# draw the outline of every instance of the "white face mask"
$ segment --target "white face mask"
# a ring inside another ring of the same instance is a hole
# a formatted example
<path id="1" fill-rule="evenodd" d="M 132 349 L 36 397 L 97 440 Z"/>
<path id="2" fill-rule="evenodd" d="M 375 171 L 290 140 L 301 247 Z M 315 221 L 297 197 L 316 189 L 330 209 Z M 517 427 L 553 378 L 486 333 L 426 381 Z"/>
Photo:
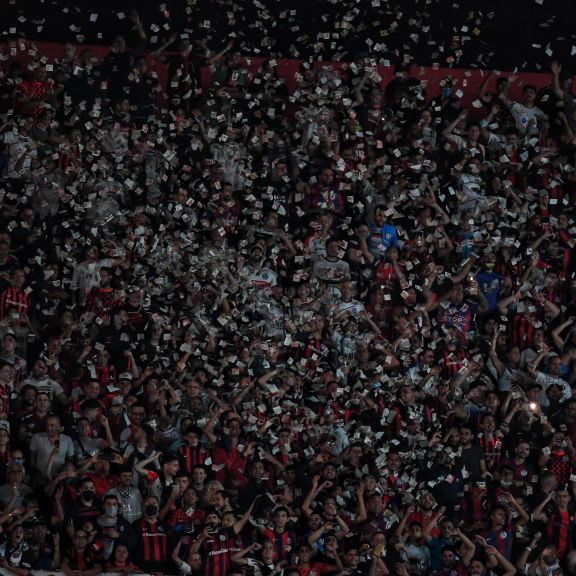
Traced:
<path id="1" fill-rule="evenodd" d="M 118 512 L 118 507 L 114 505 L 115 506 L 110 506 L 106 507 L 105 511 L 106 515 L 107 516 L 112 518 L 117 516 Z"/>

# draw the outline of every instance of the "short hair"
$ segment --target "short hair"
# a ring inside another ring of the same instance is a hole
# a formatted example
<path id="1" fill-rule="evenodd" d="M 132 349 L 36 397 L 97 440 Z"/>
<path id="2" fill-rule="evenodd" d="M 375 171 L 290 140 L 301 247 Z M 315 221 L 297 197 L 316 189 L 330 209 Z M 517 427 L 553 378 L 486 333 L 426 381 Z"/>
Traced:
<path id="1" fill-rule="evenodd" d="M 162 465 L 172 462 L 175 460 L 179 461 L 178 455 L 172 452 L 164 455 L 162 461 Z"/>

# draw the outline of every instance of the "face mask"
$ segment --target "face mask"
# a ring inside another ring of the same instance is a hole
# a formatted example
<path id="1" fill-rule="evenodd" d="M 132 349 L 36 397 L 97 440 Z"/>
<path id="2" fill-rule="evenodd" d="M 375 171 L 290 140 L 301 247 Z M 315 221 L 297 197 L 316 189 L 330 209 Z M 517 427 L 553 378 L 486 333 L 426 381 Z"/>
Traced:
<path id="1" fill-rule="evenodd" d="M 504 481 L 503 479 L 500 483 L 502 487 L 509 487 L 513 485 L 513 482 L 511 481 Z"/>
<path id="2" fill-rule="evenodd" d="M 93 500 L 95 496 L 95 492 L 91 490 L 87 490 L 87 491 L 82 492 L 83 499 L 88 502 Z"/>
<path id="3" fill-rule="evenodd" d="M 495 263 L 491 262 L 487 262 L 486 264 L 485 262 L 485 267 L 487 270 L 491 270 L 495 268 Z"/>
<path id="4" fill-rule="evenodd" d="M 150 517 L 156 516 L 158 512 L 158 506 L 155 504 L 149 504 L 145 506 L 145 514 Z"/>
<path id="5" fill-rule="evenodd" d="M 118 513 L 118 507 L 116 506 L 110 506 L 106 508 L 106 515 L 109 517 L 116 517 Z"/>
<path id="6" fill-rule="evenodd" d="M 15 465 L 19 465 L 23 466 L 25 462 L 26 461 L 22 458 L 13 458 L 11 462 L 11 463 Z"/>

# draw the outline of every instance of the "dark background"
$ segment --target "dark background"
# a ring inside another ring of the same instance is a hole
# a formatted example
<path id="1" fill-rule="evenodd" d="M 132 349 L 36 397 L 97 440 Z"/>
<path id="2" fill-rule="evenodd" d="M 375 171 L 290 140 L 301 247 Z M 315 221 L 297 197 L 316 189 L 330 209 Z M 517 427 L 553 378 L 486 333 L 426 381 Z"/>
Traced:
<path id="1" fill-rule="evenodd" d="M 78 42 L 77 35 L 84 35 L 83 43 L 109 44 L 115 35 L 124 34 L 131 43 L 134 37 L 130 18 L 120 20 L 116 14 L 136 8 L 147 32 L 152 49 L 172 34 L 187 31 L 193 37 L 207 37 L 209 48 L 216 50 L 225 45 L 232 33 L 236 47 L 245 55 L 271 55 L 277 57 L 301 57 L 350 60 L 358 52 L 369 52 L 375 58 L 399 65 L 409 56 L 412 64 L 501 69 L 505 70 L 548 71 L 551 61 L 556 59 L 562 62 L 566 71 L 574 71 L 570 54 L 576 40 L 574 32 L 576 4 L 573 0 L 544 0 L 541 5 L 534 0 L 260 0 L 145 0 L 79 0 L 75 3 L 64 0 L 0 0 L 0 30 L 4 39 L 21 36 L 39 40 Z M 369 50 L 366 39 L 386 43 L 386 49 L 378 52 Z M 337 26 L 347 16 L 353 29 L 343 35 Z M 318 41 L 318 33 L 338 33 L 338 38 Z M 460 46 L 452 42 L 455 35 L 471 37 Z M 96 23 L 90 22 L 91 13 L 99 14 Z M 151 30 L 154 23 L 161 28 L 158 33 Z M 201 23 L 210 20 L 210 28 L 204 28 Z M 552 50 L 551 56 L 544 53 L 547 46 Z M 155 34 L 158 38 L 156 44 L 150 42 Z M 9 33 L 10 28 L 16 28 L 16 34 Z M 233 14 L 234 22 L 229 21 L 229 13 Z M 455 52 L 462 49 L 461 57 Z M 70 25 L 80 30 L 72 31 Z"/>

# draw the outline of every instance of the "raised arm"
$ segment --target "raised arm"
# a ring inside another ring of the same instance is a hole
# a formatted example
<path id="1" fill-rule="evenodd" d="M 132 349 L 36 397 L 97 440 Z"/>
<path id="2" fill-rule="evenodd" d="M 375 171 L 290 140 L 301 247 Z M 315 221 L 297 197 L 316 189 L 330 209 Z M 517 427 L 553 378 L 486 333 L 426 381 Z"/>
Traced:
<path id="1" fill-rule="evenodd" d="M 149 472 L 146 468 L 147 465 L 159 459 L 162 453 L 160 452 L 155 452 L 152 456 L 146 459 L 140 461 L 134 465 L 134 470 L 140 475 L 148 479 L 148 472 Z"/>
<path id="2" fill-rule="evenodd" d="M 552 335 L 552 340 L 555 346 L 561 351 L 563 350 L 565 342 L 563 338 L 559 335 L 569 326 L 572 325 L 576 321 L 576 317 L 571 317 L 561 324 L 556 327 L 552 332 L 551 337 Z"/>
<path id="3" fill-rule="evenodd" d="M 508 94 L 508 90 L 511 84 L 517 79 L 517 75 L 512 75 L 507 78 L 507 82 L 502 91 L 498 96 L 501 101 L 508 107 L 512 107 L 515 103 L 513 100 L 509 99 Z"/>
<path id="4" fill-rule="evenodd" d="M 238 534 L 240 533 L 249 520 L 253 510 L 256 502 L 258 498 L 258 495 L 253 501 L 249 507 L 240 519 L 235 522 L 232 527 L 235 533 Z"/>
<path id="5" fill-rule="evenodd" d="M 234 43 L 230 42 L 225 46 L 225 48 L 216 54 L 208 58 L 207 62 L 208 66 L 218 61 L 232 48 L 233 44 Z"/>
<path id="6" fill-rule="evenodd" d="M 444 137 L 448 141 L 453 143 L 457 143 L 457 139 L 453 136 L 453 131 L 460 122 L 466 118 L 468 111 L 465 109 L 460 112 L 460 113 L 453 122 L 452 122 L 444 129 L 442 133 Z"/>
<path id="7" fill-rule="evenodd" d="M 552 79 L 552 90 L 555 96 L 560 100 L 564 100 L 565 96 L 565 92 L 562 89 L 560 85 L 560 75 L 562 68 L 558 62 L 554 61 L 551 65 Z"/>
<path id="8" fill-rule="evenodd" d="M 479 89 L 478 96 L 479 99 L 485 102 L 489 101 L 486 94 L 488 87 L 489 84 L 494 75 L 494 71 L 490 71 L 484 79 Z"/>
<path id="9" fill-rule="evenodd" d="M 476 546 L 462 531 L 458 529 L 457 532 L 458 537 L 460 538 L 463 544 L 464 550 L 462 554 L 462 562 L 468 567 L 476 551 Z"/>
<path id="10" fill-rule="evenodd" d="M 213 446 L 216 443 L 218 439 L 214 432 L 214 428 L 218 419 L 226 410 L 226 408 L 221 406 L 213 413 L 209 420 L 203 428 L 203 432 Z"/>

